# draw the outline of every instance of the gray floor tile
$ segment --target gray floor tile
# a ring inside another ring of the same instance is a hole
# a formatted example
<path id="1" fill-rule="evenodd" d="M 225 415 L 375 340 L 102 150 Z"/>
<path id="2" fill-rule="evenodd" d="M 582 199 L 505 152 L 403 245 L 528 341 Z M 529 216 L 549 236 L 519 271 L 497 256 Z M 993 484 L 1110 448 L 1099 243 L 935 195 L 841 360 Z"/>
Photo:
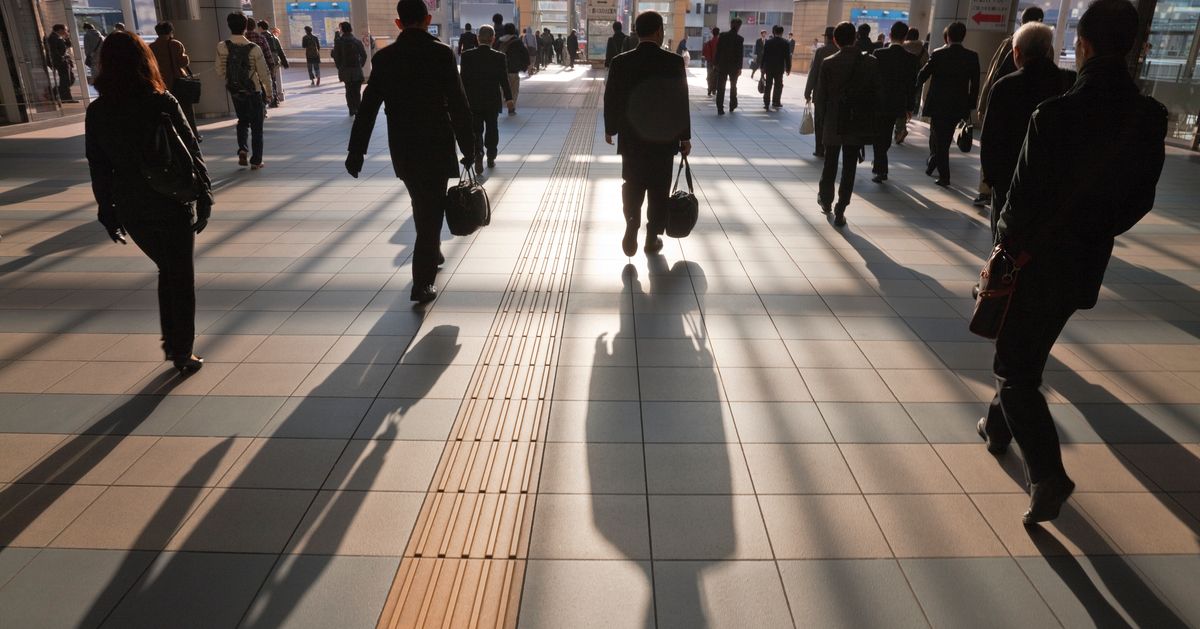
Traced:
<path id="1" fill-rule="evenodd" d="M 741 449 L 736 443 L 720 444 L 646 444 L 645 451 L 648 488 L 650 494 L 745 494 L 754 493 Z"/>
<path id="2" fill-rule="evenodd" d="M 920 443 L 925 441 L 925 437 L 909 417 L 903 406 L 897 403 L 888 403 L 819 402 L 818 406 L 835 440 L 841 443 Z"/>
<path id="3" fill-rule="evenodd" d="M 1171 605 L 1178 610 L 1184 622 L 1193 626 L 1200 626 L 1200 599 L 1195 594 L 1195 575 L 1200 567 L 1200 556 L 1136 556 L 1131 559 L 1138 568 L 1149 577 L 1155 586 L 1164 594 Z"/>
<path id="4" fill-rule="evenodd" d="M 655 558 L 661 560 L 771 559 L 771 551 L 757 502 L 753 496 L 650 496 L 650 512 L 652 551 Z"/>
<path id="5" fill-rule="evenodd" d="M 654 629 L 655 625 L 653 587 L 649 562 L 619 561 L 564 561 L 530 560 L 526 571 L 518 626 L 522 629 L 557 629 L 565 627 L 584 629 L 606 629 L 621 627 Z"/>
<path id="6" fill-rule="evenodd" d="M 0 625 L 8 627 L 97 627 L 141 575 L 155 556 L 149 552 L 47 549 L 38 554 L 0 591 Z"/>
<path id="7" fill-rule="evenodd" d="M 641 442 L 643 433 L 641 410 L 638 401 L 594 401 L 555 400 L 551 406 L 548 430 L 548 441 L 601 443 L 606 442 Z"/>
<path id="8" fill-rule="evenodd" d="M 1057 556 L 1053 557 L 1026 557 L 1017 559 L 1022 569 L 1064 626 L 1087 626 L 1182 627 L 1187 625 L 1183 619 L 1149 579 L 1145 578 L 1130 558 L 1110 556 Z"/>
<path id="9" fill-rule="evenodd" d="M 282 438 L 349 438 L 359 426 L 371 405 L 371 400 L 359 398 L 292 397 L 284 401 L 267 424 L 260 430 L 260 436 Z"/>
<path id="10" fill-rule="evenodd" d="M 461 401 L 456 399 L 377 398 L 372 404 L 355 432 L 355 439 L 422 440 L 444 441 L 457 417 Z"/>
<path id="11" fill-rule="evenodd" d="M 32 548 L 21 548 L 7 547 L 0 550 L 0 590 L 36 556 L 41 550 Z"/>
<path id="12" fill-rule="evenodd" d="M 1047 627 L 1058 626 L 1057 620 L 1015 562 L 1010 558 L 956 558 L 952 559 L 907 559 L 900 562 L 904 572 L 933 626 L 990 628 L 1029 627 Z"/>
<path id="13" fill-rule="evenodd" d="M 654 565 L 656 607 L 659 627 L 691 628 L 696 627 L 731 628 L 754 627 L 792 627 L 792 619 L 775 564 L 769 561 L 744 561 L 682 562 L 656 561 Z"/>
<path id="14" fill-rule="evenodd" d="M 779 568 L 797 627 L 843 627 L 848 629 L 862 627 L 929 627 L 928 622 L 897 563 L 890 559 L 833 560 L 779 561 Z"/>
<path id="15" fill-rule="evenodd" d="M 531 559 L 626 559 L 645 560 L 650 558 L 649 536 L 646 500 L 643 496 L 560 494 L 546 494 L 538 497 L 529 555 Z"/>
<path id="16" fill-rule="evenodd" d="M 624 493 L 643 494 L 646 490 L 643 450 L 641 444 L 589 443 L 551 443 L 546 445 L 538 491 L 544 493 Z"/>
<path id="17" fill-rule="evenodd" d="M 0 431 L 20 433 L 72 433 L 91 423 L 103 409 L 111 403 L 115 396 L 101 395 L 43 394 L 30 399 L 18 408 L 0 415 Z"/>
<path id="18" fill-rule="evenodd" d="M 178 422 L 166 434 L 180 436 L 219 436 L 241 437 L 257 435 L 280 408 L 287 399 L 283 397 L 207 396 L 202 399 Z"/>
<path id="19" fill-rule="evenodd" d="M 368 629 L 375 626 L 384 604 L 391 581 L 398 567 L 399 559 L 387 557 L 309 556 L 290 555 L 282 557 L 266 581 L 240 626 L 247 628 L 286 628 L 290 629 L 340 627 L 348 629 Z"/>
<path id="20" fill-rule="evenodd" d="M 832 437 L 815 403 L 809 402 L 731 402 L 729 406 L 736 421 L 738 438 L 744 443 L 827 443 L 832 441 Z"/>

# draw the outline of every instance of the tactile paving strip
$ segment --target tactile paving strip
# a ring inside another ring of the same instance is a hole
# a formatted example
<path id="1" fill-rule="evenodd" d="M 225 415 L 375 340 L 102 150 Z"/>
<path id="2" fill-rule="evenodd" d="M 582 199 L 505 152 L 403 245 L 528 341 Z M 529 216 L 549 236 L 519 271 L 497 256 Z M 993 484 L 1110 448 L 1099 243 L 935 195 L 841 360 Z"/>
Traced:
<path id="1" fill-rule="evenodd" d="M 509 280 L 502 301 L 426 497 L 378 624 L 380 628 L 455 628 L 514 627 L 516 623 L 553 386 L 558 346 L 564 323 L 572 264 L 581 218 L 602 82 L 593 81 L 573 122 L 536 213 L 517 266 Z"/>

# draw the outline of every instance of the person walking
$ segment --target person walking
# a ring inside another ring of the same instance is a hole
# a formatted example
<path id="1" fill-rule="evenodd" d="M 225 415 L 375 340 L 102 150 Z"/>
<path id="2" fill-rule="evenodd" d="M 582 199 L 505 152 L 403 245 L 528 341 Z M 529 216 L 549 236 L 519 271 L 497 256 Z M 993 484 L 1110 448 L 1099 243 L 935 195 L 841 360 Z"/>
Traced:
<path id="1" fill-rule="evenodd" d="M 555 55 L 556 63 L 561 66 L 565 66 L 564 52 L 565 40 L 563 36 L 560 34 L 554 39 L 553 46 L 554 53 Z"/>
<path id="2" fill-rule="evenodd" d="M 928 60 L 928 49 L 926 44 L 920 40 L 919 30 L 915 28 L 910 27 L 903 45 L 905 50 L 916 56 L 918 60 L 918 66 L 923 67 Z"/>
<path id="3" fill-rule="evenodd" d="M 1012 56 L 1016 70 L 999 80 L 991 91 L 988 106 L 995 105 L 987 124 L 983 127 L 980 139 L 980 162 L 990 181 L 992 206 L 991 221 L 992 233 L 995 238 L 998 217 L 1006 202 L 1008 189 L 1017 164 L 1031 115 L 1040 103 L 1064 93 L 1075 83 L 1075 72 L 1058 68 L 1053 61 L 1053 31 L 1049 26 L 1032 20 L 1020 28 L 1012 39 Z"/>
<path id="4" fill-rule="evenodd" d="M 936 169 L 938 176 L 936 185 L 947 187 L 950 183 L 950 149 L 956 126 L 960 121 L 969 120 L 978 97 L 980 71 L 978 55 L 962 45 L 968 28 L 961 22 L 955 22 L 946 27 L 944 34 L 946 45 L 930 53 L 929 60 L 918 74 L 917 83 L 918 90 L 927 80 L 930 84 L 924 103 L 923 114 L 930 118 L 929 155 L 926 164 L 926 174 L 931 176 Z"/>
<path id="5" fill-rule="evenodd" d="M 195 334 L 195 279 L 193 257 L 195 235 L 205 230 L 213 204 L 210 180 L 196 139 L 175 98 L 166 90 L 150 48 L 135 34 L 119 31 L 109 36 L 99 50 L 99 72 L 94 81 L 99 96 L 87 108 L 85 119 L 85 148 L 100 222 L 113 242 L 127 244 L 126 235 L 158 266 L 158 298 L 163 354 L 183 375 L 193 373 L 203 367 L 203 359 L 193 354 Z M 196 178 L 195 201 L 183 203 L 157 192 L 143 175 L 144 148 L 165 116 L 189 153 Z"/>
<path id="6" fill-rule="evenodd" d="M 997 390 L 986 416 L 976 426 L 992 454 L 1002 454 L 1013 439 L 1020 448 L 1030 487 L 1030 503 L 1021 520 L 1027 525 L 1055 519 L 1076 486 L 1064 468 L 1057 431 L 1040 386 L 1047 360 L 1059 335 L 1076 310 L 1095 307 L 1116 238 L 1136 224 L 1151 210 L 1165 157 L 1167 110 L 1161 103 L 1141 94 L 1125 62 L 1138 36 L 1139 12 L 1128 0 L 1094 0 L 1078 19 L 1076 55 L 1081 68 L 1077 81 L 1067 94 L 1038 104 L 1030 120 L 1019 159 L 997 227 L 999 238 L 1008 246 L 1029 255 L 995 344 L 994 372 Z"/>
<path id="7" fill-rule="evenodd" d="M 871 26 L 866 23 L 858 24 L 857 31 L 857 37 L 855 42 L 855 46 L 860 52 L 860 54 L 872 54 L 878 46 L 871 38 Z"/>
<path id="8" fill-rule="evenodd" d="M 310 78 L 310 86 L 320 86 L 321 72 L 320 66 L 321 60 L 320 54 L 321 44 L 319 38 L 314 35 L 311 26 L 304 26 L 305 35 L 302 38 L 301 42 L 302 46 L 305 51 L 307 71 Z"/>
<path id="9" fill-rule="evenodd" d="M 510 85 L 511 97 L 508 103 L 508 116 L 516 115 L 516 104 L 519 96 L 520 78 L 519 73 L 529 69 L 531 62 L 526 48 L 517 35 L 516 25 L 508 23 L 503 26 L 505 35 L 498 42 L 497 50 L 506 54 L 508 79 Z"/>
<path id="10" fill-rule="evenodd" d="M 755 42 L 753 54 L 750 65 L 752 71 L 750 77 L 752 80 L 755 74 L 761 67 L 763 50 L 768 37 L 767 30 L 760 30 L 760 36 Z"/>
<path id="11" fill-rule="evenodd" d="M 348 111 L 351 117 L 356 116 L 359 110 L 362 96 L 362 85 L 364 81 L 363 68 L 367 60 L 367 53 L 364 45 L 353 33 L 352 25 L 348 22 L 341 22 L 340 29 L 342 35 L 334 45 L 331 55 L 338 70 L 339 78 L 345 85 L 345 95 Z"/>
<path id="12" fill-rule="evenodd" d="M 275 90 L 277 89 L 274 78 L 276 68 L 278 64 L 278 60 L 266 37 L 263 33 L 256 30 L 257 24 L 252 18 L 248 17 L 244 35 L 247 39 L 260 47 L 266 61 L 269 71 L 267 79 L 272 84 L 272 90 L 271 95 L 268 100 L 269 107 L 275 108 L 278 107 L 278 95 Z"/>
<path id="13" fill-rule="evenodd" d="M 613 59 L 604 94 L 604 122 L 606 143 L 612 145 L 617 137 L 617 149 L 622 161 L 622 189 L 623 211 L 626 225 L 621 247 L 626 256 L 635 255 L 643 201 L 647 202 L 647 231 L 644 251 L 648 254 L 658 253 L 664 247 L 660 236 L 666 229 L 666 208 L 670 191 L 675 154 L 688 155 L 691 149 L 686 70 L 682 58 L 662 48 L 665 37 L 663 17 L 658 12 L 646 11 L 636 17 L 635 27 L 640 42 L 636 50 Z"/>
<path id="14" fill-rule="evenodd" d="M 627 36 L 623 31 L 623 25 L 619 22 L 613 22 L 612 26 L 613 34 L 607 41 L 604 63 L 604 68 L 609 68 L 614 57 L 621 54 L 625 51 L 625 44 Z"/>
<path id="15" fill-rule="evenodd" d="M 790 76 L 792 65 L 792 59 L 788 42 L 783 37 L 783 26 L 777 25 L 772 28 L 772 36 L 764 45 L 761 60 L 761 69 L 766 80 L 763 95 L 764 109 L 769 110 L 771 106 L 777 109 L 782 108 L 781 99 L 783 88 L 783 77 L 785 73 Z"/>
<path id="16" fill-rule="evenodd" d="M 346 169 L 355 178 L 360 173 L 379 109 L 386 103 L 389 148 L 394 172 L 403 182 L 412 202 L 416 236 L 412 257 L 413 286 L 410 295 L 412 302 L 425 303 L 435 300 L 438 293 L 435 281 L 438 267 L 442 260 L 440 245 L 448 179 L 459 177 L 459 164 L 470 164 L 476 155 L 470 108 L 455 62 L 454 51 L 427 31 L 431 18 L 424 0 L 400 0 L 397 5 L 397 25 L 401 30 L 394 43 L 379 51 L 373 60 L 373 70 L 350 136 Z M 458 160 L 455 149 L 456 141 L 463 158 Z"/>
<path id="17" fill-rule="evenodd" d="M 542 61 L 542 68 L 547 69 L 552 61 L 554 54 L 554 38 L 549 28 L 544 28 L 542 33 L 539 38 L 539 49 Z"/>
<path id="18" fill-rule="evenodd" d="M 889 171 L 888 152 L 894 138 L 899 137 L 906 131 L 907 124 L 916 108 L 917 93 L 916 86 L 916 77 L 919 71 L 917 57 L 906 50 L 903 43 L 909 29 L 905 22 L 894 22 L 890 30 L 891 45 L 875 50 L 874 55 L 877 60 L 882 90 L 880 129 L 873 143 L 873 182 L 882 183 L 887 180 Z"/>
<path id="19" fill-rule="evenodd" d="M 263 168 L 263 126 L 265 115 L 264 104 L 272 100 L 272 87 L 269 68 L 261 48 L 249 40 L 244 34 L 251 20 L 239 11 L 227 15 L 227 24 L 231 33 L 230 38 L 217 44 L 217 60 L 214 67 L 219 78 L 224 81 L 231 96 L 237 118 L 236 132 L 239 166 L 249 165 L 252 171 Z M 250 141 L 248 146 L 247 141 L 248 132 Z"/>
<path id="20" fill-rule="evenodd" d="M 153 53 L 166 89 L 173 94 L 175 83 L 178 78 L 188 76 L 188 70 L 190 62 L 184 44 L 174 37 L 173 23 L 167 21 L 156 24 L 155 29 L 158 38 L 148 46 Z M 201 139 L 196 127 L 193 102 L 178 102 L 198 142 Z"/>
<path id="21" fill-rule="evenodd" d="M 464 52 L 461 59 L 461 76 L 471 111 L 475 147 L 474 166 L 476 174 L 482 174 L 485 149 L 488 169 L 494 168 L 498 150 L 498 116 L 505 104 L 513 105 L 511 87 L 508 80 L 507 61 L 505 55 L 491 48 L 494 38 L 494 30 L 486 25 L 480 28 L 477 47 Z"/>
<path id="22" fill-rule="evenodd" d="M 738 18 L 733 18 L 730 23 L 730 29 L 719 35 L 716 50 L 717 76 L 716 99 L 718 115 L 724 115 L 724 107 L 726 86 L 729 82 L 729 112 L 732 113 L 738 105 L 737 96 L 737 83 L 742 70 L 743 58 L 744 38 L 738 34 L 742 21 Z"/>
<path id="23" fill-rule="evenodd" d="M 982 128 L 986 126 L 986 117 L 990 93 L 998 80 L 1016 71 L 1017 67 L 1014 62 L 1013 36 L 1009 36 L 1002 41 L 993 55 L 980 90 L 977 106 L 978 125 Z M 981 163 L 978 194 L 973 201 L 974 206 L 984 207 L 991 203 L 993 188 L 985 168 Z M 1044 18 L 1044 10 L 1034 5 L 1023 10 L 1020 17 L 1021 26 L 1030 23 L 1041 23 Z"/>
<path id="24" fill-rule="evenodd" d="M 824 43 L 814 51 L 813 58 L 806 80 L 804 95 L 806 104 L 811 103 L 819 82 L 821 65 L 826 58 L 837 52 L 837 48 L 834 44 L 833 39 L 834 28 L 830 26 L 824 30 Z M 823 126 L 817 112 L 814 110 L 814 135 L 815 145 L 813 156 L 820 158 L 824 156 L 823 132 Z"/>
<path id="25" fill-rule="evenodd" d="M 843 21 L 834 28 L 834 41 L 839 50 L 823 61 L 815 98 L 819 119 L 824 127 L 825 156 L 819 187 L 818 202 L 823 213 L 833 212 L 835 226 L 840 227 L 846 225 L 845 212 L 853 192 L 856 166 L 864 145 L 873 141 L 879 114 L 877 106 L 881 99 L 877 60 L 873 56 L 862 54 L 855 45 L 855 30 L 853 24 Z M 834 204 L 834 180 L 838 173 L 839 155 L 842 162 L 836 204 Z"/>
<path id="26" fill-rule="evenodd" d="M 526 49 L 527 55 L 530 60 L 530 64 L 527 70 L 527 76 L 531 76 L 537 72 L 540 68 L 540 50 L 539 52 L 540 39 L 531 27 L 526 27 L 523 32 L 522 42 Z"/>
<path id="27" fill-rule="evenodd" d="M 719 28 L 714 26 L 711 30 L 711 38 L 702 45 L 701 53 L 706 67 L 707 89 L 707 96 L 711 98 L 716 92 L 717 73 L 716 54 L 716 49 L 720 32 Z"/>
<path id="28" fill-rule="evenodd" d="M 579 45 L 577 31 L 572 29 L 566 40 L 565 46 L 568 63 L 568 68 L 573 70 L 579 53 Z"/>
<path id="29" fill-rule="evenodd" d="M 69 41 L 69 32 L 66 26 L 62 24 L 54 24 L 49 35 L 45 38 L 46 48 L 51 67 L 56 71 L 58 80 L 57 93 L 60 100 L 67 103 L 74 103 L 78 102 L 72 95 L 71 88 L 75 82 L 74 62 Z"/>
<path id="30" fill-rule="evenodd" d="M 98 52 L 100 47 L 105 37 L 89 22 L 85 22 L 82 27 L 84 31 L 83 45 L 84 63 L 89 72 L 90 76 L 93 80 L 97 72 Z"/>
<path id="31" fill-rule="evenodd" d="M 263 20 L 256 23 L 271 51 L 271 56 L 276 62 L 271 68 L 274 93 L 276 104 L 283 102 L 285 98 L 282 70 L 289 67 L 286 55 L 279 40 L 273 32 L 267 21 Z"/>
<path id="32" fill-rule="evenodd" d="M 474 32 L 471 23 L 466 23 L 464 27 L 464 31 L 459 37 L 457 47 L 457 55 L 461 58 L 464 52 L 474 49 L 480 45 L 479 36 Z"/>

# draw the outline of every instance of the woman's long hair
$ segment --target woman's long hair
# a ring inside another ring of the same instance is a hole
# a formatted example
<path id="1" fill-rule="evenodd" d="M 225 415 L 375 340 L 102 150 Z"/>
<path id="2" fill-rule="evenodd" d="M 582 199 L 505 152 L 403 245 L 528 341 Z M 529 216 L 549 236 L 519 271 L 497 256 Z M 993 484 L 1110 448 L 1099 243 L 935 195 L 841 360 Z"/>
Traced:
<path id="1" fill-rule="evenodd" d="M 94 81 L 94 85 L 101 96 L 108 95 L 118 98 L 165 92 L 165 86 L 154 56 L 146 43 L 136 34 L 123 31 L 117 31 L 108 36 L 100 47 L 98 73 Z"/>

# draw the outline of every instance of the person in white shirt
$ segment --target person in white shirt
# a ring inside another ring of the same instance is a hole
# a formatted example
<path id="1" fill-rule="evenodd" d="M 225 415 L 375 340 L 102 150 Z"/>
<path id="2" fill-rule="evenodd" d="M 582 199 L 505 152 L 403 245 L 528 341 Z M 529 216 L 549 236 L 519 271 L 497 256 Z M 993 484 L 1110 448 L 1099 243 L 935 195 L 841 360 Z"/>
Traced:
<path id="1" fill-rule="evenodd" d="M 227 21 L 232 37 L 217 44 L 217 60 L 215 67 L 217 74 L 226 84 L 231 96 L 237 116 L 237 136 L 239 165 L 249 165 L 253 171 L 263 168 L 263 126 L 265 115 L 265 104 L 273 99 L 271 72 L 261 48 L 244 36 L 249 18 L 239 11 L 227 15 Z M 246 146 L 248 133 L 250 137 L 250 147 Z"/>

